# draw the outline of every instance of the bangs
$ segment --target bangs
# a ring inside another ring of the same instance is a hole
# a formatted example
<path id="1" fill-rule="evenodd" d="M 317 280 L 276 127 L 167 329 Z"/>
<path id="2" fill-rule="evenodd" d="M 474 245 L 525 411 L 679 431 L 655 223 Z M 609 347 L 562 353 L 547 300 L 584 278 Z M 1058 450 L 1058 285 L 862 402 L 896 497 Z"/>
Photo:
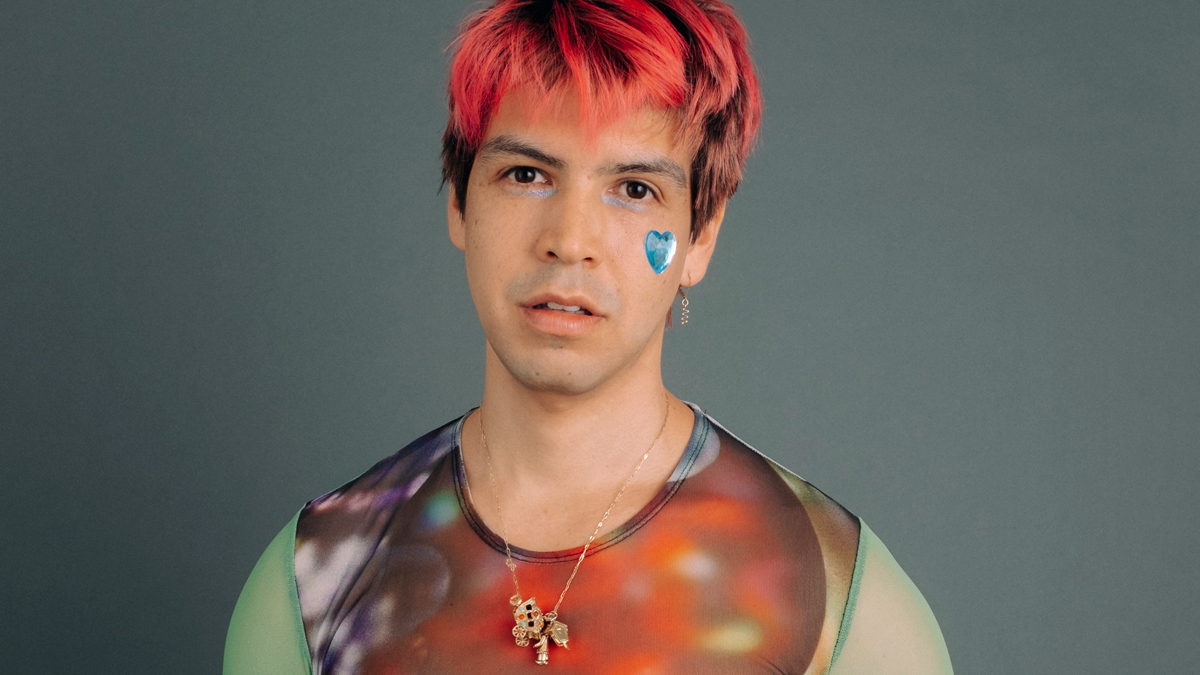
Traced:
<path id="1" fill-rule="evenodd" d="M 590 130 L 647 105 L 669 110 L 683 106 L 688 94 L 685 60 L 689 47 L 665 16 L 640 2 L 618 2 L 603 10 L 590 3 L 540 2 L 517 2 L 510 13 L 487 10 L 473 17 L 461 36 L 451 72 L 451 123 L 471 146 L 481 142 L 488 121 L 504 94 L 511 89 L 528 88 L 547 105 L 556 105 L 567 92 L 578 97 L 582 124 Z"/>

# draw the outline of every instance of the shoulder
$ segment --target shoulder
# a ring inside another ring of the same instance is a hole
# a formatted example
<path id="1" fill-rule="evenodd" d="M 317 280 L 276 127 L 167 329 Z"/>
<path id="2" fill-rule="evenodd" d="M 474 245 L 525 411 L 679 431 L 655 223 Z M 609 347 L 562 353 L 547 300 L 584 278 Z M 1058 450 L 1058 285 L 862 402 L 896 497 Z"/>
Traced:
<path id="1" fill-rule="evenodd" d="M 309 502 L 300 512 L 296 525 L 294 563 L 300 603 L 306 623 L 337 606 L 340 595 L 348 592 L 347 582 L 359 577 L 397 517 L 408 512 L 408 508 L 433 475 L 446 469 L 446 459 L 454 448 L 460 420 L 456 420 L 420 437 L 396 453 L 379 462 L 358 477 L 335 490 Z"/>
<path id="2" fill-rule="evenodd" d="M 707 421 L 713 426 L 722 456 L 746 467 L 753 467 L 763 480 L 777 484 L 784 499 L 794 507 L 802 508 L 816 533 L 823 554 L 829 559 L 831 571 L 848 586 L 854 565 L 860 534 L 858 517 L 818 488 L 765 454 L 752 447 L 710 417 Z"/>
<path id="3" fill-rule="evenodd" d="M 224 675 L 238 675 L 254 673 L 268 675 L 306 675 L 311 672 L 311 664 L 297 598 L 292 556 L 296 521 L 294 516 L 271 542 L 254 567 L 238 599 L 227 630 L 223 668 Z"/>
<path id="4" fill-rule="evenodd" d="M 863 524 L 857 565 L 831 672 L 835 675 L 949 675 L 952 670 L 943 636 L 928 603 L 885 546 L 867 526 Z"/>
<path id="5" fill-rule="evenodd" d="M 708 417 L 719 443 L 721 460 L 717 464 L 728 474 L 718 480 L 736 482 L 740 473 L 752 474 L 772 495 L 777 507 L 765 511 L 780 511 L 779 521 L 792 531 L 806 530 L 816 546 L 813 558 L 821 570 L 824 581 L 823 595 L 824 609 L 812 658 L 812 663 L 829 664 L 833 658 L 854 584 L 861 535 L 859 518 L 818 488 L 769 457 L 747 444 L 714 420 Z"/>
<path id="6" fill-rule="evenodd" d="M 801 507 L 819 542 L 826 582 L 825 620 L 813 662 L 830 664 L 829 674 L 836 675 L 949 675 L 952 671 L 944 639 L 927 602 L 878 537 L 860 519 L 815 486 L 736 437 L 716 421 L 708 418 L 720 443 L 720 454 L 740 465 L 767 467 L 761 474 L 775 476 L 785 487 L 795 506 Z"/>
<path id="7" fill-rule="evenodd" d="M 453 449 L 460 420 L 454 420 L 418 438 L 394 454 L 380 461 L 358 477 L 330 492 L 309 502 L 300 512 L 297 524 L 297 552 L 313 538 L 348 537 L 360 535 L 382 526 L 396 509 L 411 498 L 431 476 Z"/>

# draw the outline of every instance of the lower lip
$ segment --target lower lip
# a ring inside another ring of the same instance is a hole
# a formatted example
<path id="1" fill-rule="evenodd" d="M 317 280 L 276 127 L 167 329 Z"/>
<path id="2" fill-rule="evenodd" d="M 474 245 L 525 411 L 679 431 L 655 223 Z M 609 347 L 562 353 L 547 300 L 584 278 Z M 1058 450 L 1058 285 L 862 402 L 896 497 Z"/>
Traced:
<path id="1" fill-rule="evenodd" d="M 596 327 L 602 319 L 598 316 L 583 314 L 574 314 L 555 310 L 524 307 L 523 312 L 526 319 L 533 328 L 540 332 L 561 337 L 576 337 L 586 334 Z"/>

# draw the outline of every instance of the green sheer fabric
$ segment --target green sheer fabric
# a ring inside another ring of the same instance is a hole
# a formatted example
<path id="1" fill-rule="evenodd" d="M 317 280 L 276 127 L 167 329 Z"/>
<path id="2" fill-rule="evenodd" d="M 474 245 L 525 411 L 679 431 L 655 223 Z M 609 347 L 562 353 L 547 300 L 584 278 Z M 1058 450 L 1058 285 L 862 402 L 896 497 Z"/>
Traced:
<path id="1" fill-rule="evenodd" d="M 830 675 L 951 675 L 952 669 L 947 649 L 940 629 L 928 603 L 885 546 L 866 525 L 862 522 L 859 550 L 855 566 L 854 579 L 834 653 Z"/>
<path id="2" fill-rule="evenodd" d="M 223 667 L 224 675 L 309 675 L 311 671 L 310 657 L 301 616 L 294 575 L 294 550 L 296 526 L 299 516 L 299 512 L 272 541 L 251 572 L 236 604 L 227 633 Z"/>

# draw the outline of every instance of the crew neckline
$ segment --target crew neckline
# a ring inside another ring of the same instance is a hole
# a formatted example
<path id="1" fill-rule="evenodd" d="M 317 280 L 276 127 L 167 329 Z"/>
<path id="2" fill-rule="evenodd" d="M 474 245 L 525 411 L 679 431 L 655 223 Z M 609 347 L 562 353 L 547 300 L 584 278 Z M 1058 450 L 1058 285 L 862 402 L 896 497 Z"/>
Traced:
<path id="1" fill-rule="evenodd" d="M 690 475 L 711 430 L 707 417 L 697 405 L 684 401 L 694 413 L 693 429 L 687 445 L 667 482 L 646 505 L 622 524 L 596 539 L 588 549 L 587 555 L 591 556 L 622 541 L 633 534 L 652 519 L 670 500 Z M 462 453 L 461 434 L 463 426 L 473 409 L 460 418 L 453 427 L 451 457 L 455 492 L 461 512 L 476 534 L 493 549 L 501 553 L 506 552 L 504 540 L 481 519 L 468 495 L 467 481 Z M 513 558 L 525 562 L 539 564 L 553 564 L 576 560 L 584 549 L 583 545 L 558 551 L 536 551 L 509 544 Z"/>

